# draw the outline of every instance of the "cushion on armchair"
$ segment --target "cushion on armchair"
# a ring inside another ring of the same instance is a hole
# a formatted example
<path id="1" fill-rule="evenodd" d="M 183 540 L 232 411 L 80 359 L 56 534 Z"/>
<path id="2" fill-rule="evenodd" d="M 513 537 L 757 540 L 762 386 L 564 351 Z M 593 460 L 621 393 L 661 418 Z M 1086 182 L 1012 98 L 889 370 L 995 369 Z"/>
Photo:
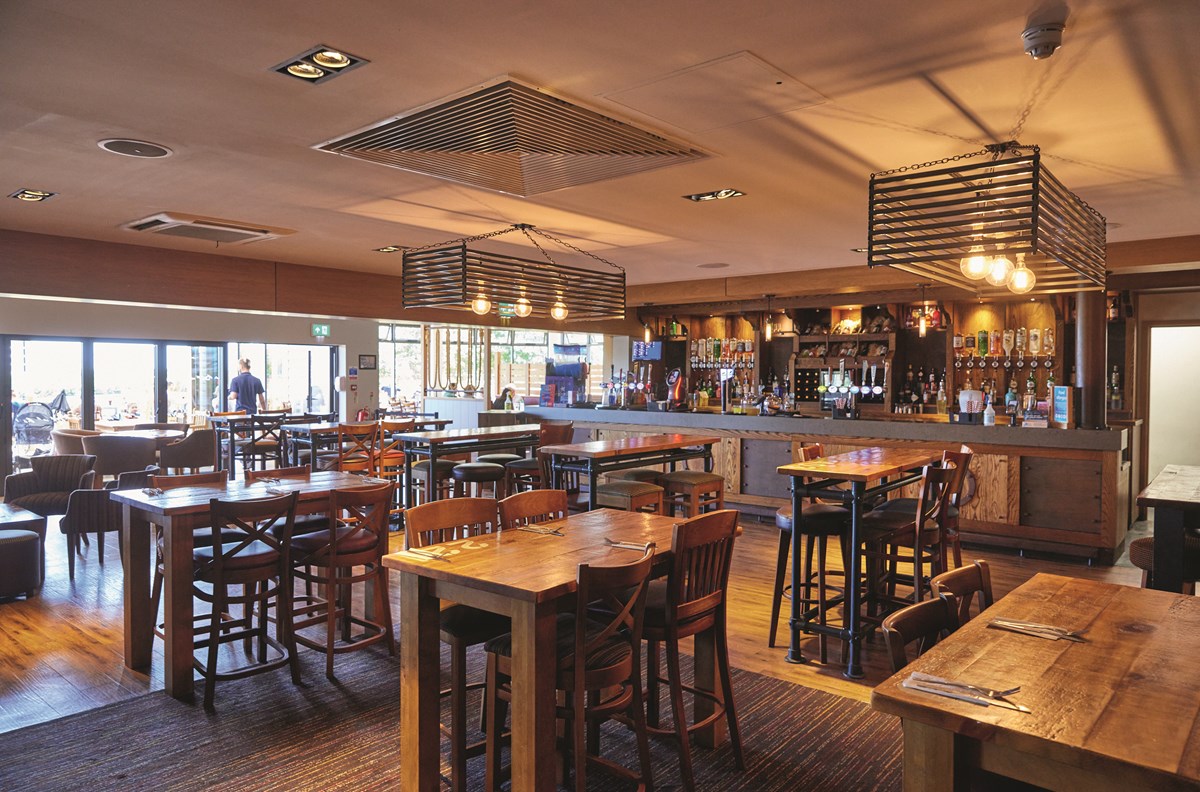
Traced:
<path id="1" fill-rule="evenodd" d="M 5 503 L 26 509 L 44 517 L 54 514 L 65 514 L 70 493 L 77 489 L 89 489 L 93 488 L 95 456 L 90 455 L 47 455 L 30 459 L 32 470 L 10 475 L 5 479 Z"/>

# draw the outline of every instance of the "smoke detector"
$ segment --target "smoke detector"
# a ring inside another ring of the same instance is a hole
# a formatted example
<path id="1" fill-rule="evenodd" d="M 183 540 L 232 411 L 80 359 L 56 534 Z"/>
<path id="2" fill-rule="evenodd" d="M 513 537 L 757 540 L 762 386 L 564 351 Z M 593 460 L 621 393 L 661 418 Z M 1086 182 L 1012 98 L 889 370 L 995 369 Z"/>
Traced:
<path id="1" fill-rule="evenodd" d="M 1037 24 L 1029 27 L 1022 33 L 1024 49 L 1033 59 L 1038 60 L 1048 58 L 1061 46 L 1065 25 L 1061 23 Z"/>

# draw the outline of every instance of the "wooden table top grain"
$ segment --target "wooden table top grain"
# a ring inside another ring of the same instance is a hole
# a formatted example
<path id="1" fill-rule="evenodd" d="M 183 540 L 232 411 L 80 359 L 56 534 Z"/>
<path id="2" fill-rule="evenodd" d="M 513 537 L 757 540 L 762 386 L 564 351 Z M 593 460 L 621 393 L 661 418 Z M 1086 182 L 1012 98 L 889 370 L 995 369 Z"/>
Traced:
<path id="1" fill-rule="evenodd" d="M 113 490 L 111 496 L 114 500 L 127 504 L 150 514 L 165 515 L 208 512 L 212 497 L 227 500 L 242 500 L 271 497 L 295 491 L 299 493 L 302 500 L 308 497 L 322 497 L 333 489 L 371 486 L 373 481 L 353 474 L 336 471 L 319 471 L 306 478 L 285 478 L 274 481 L 261 480 L 248 484 L 242 480 L 232 480 L 219 484 L 174 488 L 155 494 L 144 489 Z"/>
<path id="2" fill-rule="evenodd" d="M 401 551 L 384 556 L 383 564 L 392 569 L 442 581 L 461 584 L 509 598 L 537 602 L 553 600 L 574 590 L 578 567 L 582 562 L 606 565 L 626 563 L 636 559 L 638 551 L 607 546 L 603 538 L 640 544 L 654 542 L 656 555 L 669 553 L 676 519 L 659 515 L 603 509 L 571 515 L 565 519 L 537 524 L 538 529 L 559 529 L 564 536 L 544 535 L 515 529 L 420 548 L 420 553 L 436 552 L 444 561 L 408 551 Z"/>
<path id="3" fill-rule="evenodd" d="M 1042 573 L 1035 576 L 875 689 L 871 704 L 876 709 L 982 742 L 988 751 L 993 747 L 1054 762 L 1056 766 L 1089 770 L 1103 775 L 1102 788 L 1194 789 L 1200 782 L 1200 690 L 1193 665 L 1200 654 L 1200 602 L 1197 598 Z M 1029 715 L 997 707 L 985 708 L 900 687 L 900 682 L 914 671 L 995 688 L 1022 687 L 1011 699 L 1031 708 Z M 988 628 L 986 623 L 995 615 L 1086 631 L 1087 643 L 1054 641 Z"/>
<path id="4" fill-rule="evenodd" d="M 720 442 L 720 438 L 708 436 L 676 434 L 659 434 L 607 440 L 601 440 L 579 443 L 542 446 L 541 450 L 555 455 L 572 456 L 582 458 L 606 458 L 645 452 L 666 451 L 693 446 L 712 445 Z"/>
<path id="5" fill-rule="evenodd" d="M 1171 507 L 1183 509 L 1200 509 L 1200 466 L 1174 465 L 1167 465 L 1138 496 L 1138 505 L 1144 507 Z"/>
<path id="6" fill-rule="evenodd" d="M 797 462 L 779 466 L 777 472 L 784 475 L 866 482 L 871 481 L 928 465 L 940 459 L 940 455 L 926 450 L 895 448 L 871 447 L 819 458 L 805 462 Z"/>
<path id="7" fill-rule="evenodd" d="M 418 431 L 399 433 L 395 436 L 404 441 L 425 443 L 431 445 L 485 439 L 502 439 L 540 433 L 540 424 L 518 424 L 520 425 L 473 428 L 446 429 L 433 431 Z"/>

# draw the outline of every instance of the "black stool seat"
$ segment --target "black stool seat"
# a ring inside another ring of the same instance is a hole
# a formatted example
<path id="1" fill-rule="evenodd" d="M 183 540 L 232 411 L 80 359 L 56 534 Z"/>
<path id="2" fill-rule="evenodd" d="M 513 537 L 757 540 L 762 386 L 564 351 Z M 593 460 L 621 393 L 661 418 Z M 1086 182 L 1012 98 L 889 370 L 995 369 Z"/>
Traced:
<path id="1" fill-rule="evenodd" d="M 468 463 L 460 463 L 453 468 L 452 473 L 454 480 L 462 482 L 493 482 L 501 480 L 505 474 L 505 467 L 499 464 L 484 462 L 472 462 Z"/>
<path id="2" fill-rule="evenodd" d="M 846 508 L 837 505 L 817 503 L 812 504 L 806 503 L 802 509 L 802 533 L 809 534 L 839 535 L 848 524 L 849 512 Z M 794 523 L 791 505 L 780 508 L 776 513 L 776 524 L 780 531 L 792 531 Z"/>
<path id="3" fill-rule="evenodd" d="M 510 462 L 520 461 L 527 458 L 521 455 L 513 453 L 494 453 L 490 454 L 478 455 L 475 461 L 481 463 L 490 463 L 494 464 L 505 465 Z"/>
<path id="4" fill-rule="evenodd" d="M 453 469 L 461 463 L 451 460 L 437 459 L 436 469 L 440 478 L 448 477 Z M 427 459 L 417 461 L 413 462 L 412 467 L 414 473 L 426 474 L 430 467 L 430 461 Z"/>

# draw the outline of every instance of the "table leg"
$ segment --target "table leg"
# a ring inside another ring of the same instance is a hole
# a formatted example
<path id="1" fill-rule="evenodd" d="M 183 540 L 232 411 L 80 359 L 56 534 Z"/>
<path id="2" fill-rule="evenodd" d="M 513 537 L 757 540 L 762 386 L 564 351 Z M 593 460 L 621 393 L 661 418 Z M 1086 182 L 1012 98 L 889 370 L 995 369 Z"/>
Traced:
<path id="1" fill-rule="evenodd" d="M 432 581 L 412 573 L 400 572 L 401 601 L 401 692 L 400 701 L 401 777 L 400 788 L 417 792 L 440 792 L 440 739 L 439 716 L 440 667 L 439 600 L 432 592 Z"/>
<path id="2" fill-rule="evenodd" d="M 436 445 L 430 443 L 429 456 L 429 468 L 426 479 L 426 503 L 432 503 L 437 497 L 438 487 L 437 468 L 436 464 L 437 460 L 437 452 Z"/>
<path id="3" fill-rule="evenodd" d="M 951 792 L 968 789 L 964 773 L 955 764 L 955 734 L 951 731 L 924 724 L 911 719 L 903 719 L 902 724 L 904 735 L 903 760 L 903 792 Z"/>
<path id="4" fill-rule="evenodd" d="M 122 504 L 123 520 L 123 541 L 125 554 L 124 595 L 124 654 L 125 664 L 128 668 L 140 670 L 148 668 L 151 664 L 153 637 L 153 624 L 156 614 L 151 613 L 150 580 L 151 527 L 142 514 L 127 504 Z"/>
<path id="5" fill-rule="evenodd" d="M 228 479 L 232 480 L 236 479 L 235 446 L 235 434 L 231 425 L 228 429 L 227 458 Z"/>
<path id="6" fill-rule="evenodd" d="M 1154 589 L 1176 593 L 1182 593 L 1183 577 L 1184 535 L 1184 512 L 1180 509 L 1156 506 L 1154 512 L 1153 536 L 1154 540 L 1154 564 L 1153 581 L 1150 587 Z"/>
<path id="7" fill-rule="evenodd" d="M 800 648 L 800 632 L 803 621 L 801 617 L 804 604 L 799 596 L 802 587 L 801 542 L 800 520 L 802 520 L 803 486 L 800 480 L 792 477 L 792 508 L 793 522 L 791 538 L 791 587 L 792 593 L 789 622 L 790 636 L 789 650 L 786 659 L 788 663 L 798 664 L 806 662 Z"/>
<path id="8" fill-rule="evenodd" d="M 403 493 L 403 504 L 406 509 L 412 507 L 414 498 L 412 472 L 412 446 L 407 444 L 405 446 L 403 479 L 402 481 Z"/>
<path id="9" fill-rule="evenodd" d="M 593 511 L 597 509 L 597 499 L 598 473 L 594 459 L 589 459 L 587 468 L 588 472 L 589 500 L 588 510 Z"/>
<path id="10" fill-rule="evenodd" d="M 537 792 L 556 789 L 555 716 L 555 674 L 556 662 L 555 639 L 555 608 L 552 602 L 518 602 L 512 616 L 513 638 L 512 717 L 512 792 Z M 437 736 L 436 722 L 432 731 Z"/>
<path id="11" fill-rule="evenodd" d="M 189 524 L 175 525 L 172 517 L 165 515 L 163 524 L 164 540 L 163 554 L 164 568 L 163 594 L 164 606 L 165 691 L 173 697 L 180 699 L 190 698 L 193 691 L 193 598 L 192 593 L 193 543 L 193 528 Z"/>
<path id="12" fill-rule="evenodd" d="M 712 444 L 707 444 L 704 446 L 705 452 L 703 459 L 704 468 L 705 472 L 712 472 L 714 465 L 712 451 Z"/>
<path id="13" fill-rule="evenodd" d="M 695 686 L 698 690 L 710 693 L 721 689 L 718 665 L 717 626 L 697 634 L 694 638 L 694 664 Z M 716 748 L 723 741 L 727 728 L 726 721 L 724 717 L 716 719 L 709 727 L 696 731 L 696 740 L 698 745 L 709 748 Z M 694 702 L 694 718 L 697 722 L 711 715 L 715 708 L 713 702 L 697 695 Z"/>
<path id="14" fill-rule="evenodd" d="M 848 644 L 846 677 L 854 679 L 864 678 L 860 657 L 861 653 L 860 609 L 861 589 L 860 573 L 861 563 L 861 537 L 862 503 L 866 482 L 852 481 L 850 506 L 851 516 L 849 559 L 849 569 L 845 570 L 845 619 Z M 799 548 L 798 542 L 794 536 L 793 549 Z M 793 602 L 794 604 L 797 590 L 793 589 Z"/>

